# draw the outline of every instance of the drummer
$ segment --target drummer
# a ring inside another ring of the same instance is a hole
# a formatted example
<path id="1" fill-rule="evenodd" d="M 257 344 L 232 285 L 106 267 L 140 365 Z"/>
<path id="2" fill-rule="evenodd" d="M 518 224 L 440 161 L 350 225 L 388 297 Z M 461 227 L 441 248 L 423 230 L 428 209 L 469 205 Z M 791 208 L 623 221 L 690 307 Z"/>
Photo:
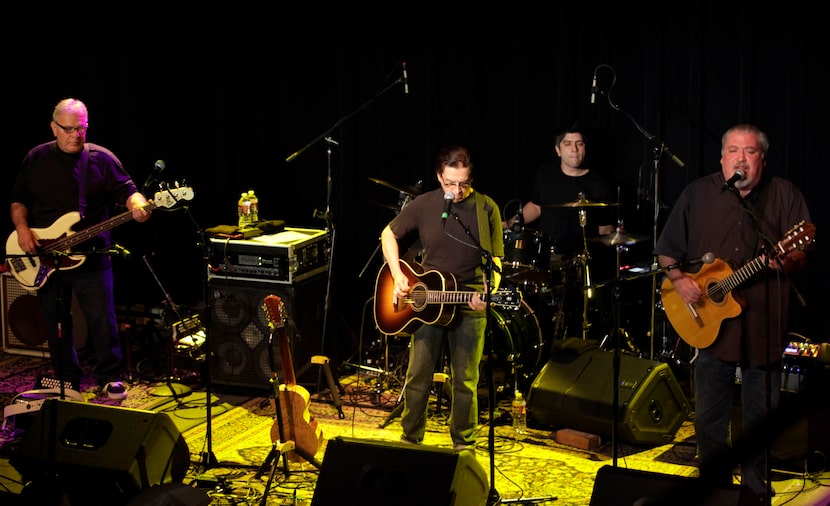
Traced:
<path id="1" fill-rule="evenodd" d="M 536 229 L 546 235 L 558 255 L 568 258 L 583 251 L 585 247 L 584 240 L 600 235 L 614 233 L 615 221 L 614 207 L 548 207 L 571 203 L 583 198 L 591 203 L 610 203 L 613 196 L 610 183 L 602 175 L 586 167 L 586 136 L 580 124 L 575 122 L 556 133 L 554 147 L 559 160 L 558 168 L 554 163 L 545 163 L 537 168 L 530 198 L 516 215 L 502 222 L 505 229 L 532 223 L 539 219 Z M 586 210 L 584 236 L 580 212 Z M 522 219 L 524 224 L 517 224 L 516 219 Z"/>

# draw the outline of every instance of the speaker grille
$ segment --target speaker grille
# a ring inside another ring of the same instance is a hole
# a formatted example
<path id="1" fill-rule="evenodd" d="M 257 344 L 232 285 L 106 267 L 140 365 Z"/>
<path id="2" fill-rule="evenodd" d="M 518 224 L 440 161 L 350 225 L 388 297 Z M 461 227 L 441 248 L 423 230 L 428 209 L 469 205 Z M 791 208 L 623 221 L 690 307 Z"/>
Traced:
<path id="1" fill-rule="evenodd" d="M 276 336 L 272 338 L 267 315 L 263 307 L 265 297 L 272 294 L 280 297 L 285 305 L 289 341 L 297 383 L 313 384 L 316 380 L 316 370 L 310 370 L 306 367 L 312 356 L 320 352 L 324 301 L 325 297 L 325 276 L 318 276 L 292 285 L 214 278 L 210 280 L 211 306 L 211 325 L 208 336 L 212 356 L 211 365 L 212 381 L 218 385 L 239 386 L 269 391 L 272 370 L 283 383 L 284 371 Z"/>
<path id="2" fill-rule="evenodd" d="M 11 354 L 41 356 L 49 357 L 49 353 L 45 327 L 39 309 L 36 292 L 25 288 L 9 273 L 3 273 L 0 277 L 0 296 L 2 296 L 3 320 L 3 347 L 6 352 Z"/>

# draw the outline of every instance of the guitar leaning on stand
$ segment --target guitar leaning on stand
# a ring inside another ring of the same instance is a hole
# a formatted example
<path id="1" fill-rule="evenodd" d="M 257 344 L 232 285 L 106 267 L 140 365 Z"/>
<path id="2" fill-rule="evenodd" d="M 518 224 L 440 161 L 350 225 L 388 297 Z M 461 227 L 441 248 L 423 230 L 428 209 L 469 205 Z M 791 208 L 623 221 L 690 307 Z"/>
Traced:
<path id="1" fill-rule="evenodd" d="M 272 329 L 271 338 L 276 334 L 279 342 L 280 356 L 285 383 L 280 385 L 275 370 L 271 341 L 268 348 L 272 376 L 270 380 L 273 391 L 272 407 L 275 411 L 276 419 L 271 429 L 272 448 L 256 475 L 257 479 L 273 461 L 270 474 L 263 493 L 261 504 L 264 506 L 278 462 L 278 456 L 282 455 L 285 473 L 289 472 L 288 461 L 301 462 L 307 461 L 319 469 L 321 465 L 314 457 L 323 439 L 322 431 L 318 429 L 317 421 L 312 418 L 308 409 L 310 396 L 305 388 L 297 384 L 295 379 L 287 327 L 284 303 L 279 296 L 271 294 L 265 298 L 263 307 Z"/>

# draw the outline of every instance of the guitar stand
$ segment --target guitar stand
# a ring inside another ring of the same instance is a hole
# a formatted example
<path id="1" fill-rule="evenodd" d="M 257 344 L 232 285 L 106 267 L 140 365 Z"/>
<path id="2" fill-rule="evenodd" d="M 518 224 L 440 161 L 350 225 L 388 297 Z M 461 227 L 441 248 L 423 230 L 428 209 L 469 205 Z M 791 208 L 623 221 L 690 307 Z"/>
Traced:
<path id="1" fill-rule="evenodd" d="M 272 387 L 275 403 L 279 441 L 273 442 L 272 447 L 261 466 L 258 469 L 255 475 L 255 479 L 260 479 L 262 475 L 269 466 L 271 466 L 271 470 L 262 495 L 260 506 L 266 506 L 268 493 L 272 484 L 279 461 L 280 456 L 283 460 L 283 468 L 286 478 L 290 473 L 287 454 L 290 450 L 296 453 L 314 466 L 319 470 L 322 464 L 302 449 L 297 447 L 294 441 L 286 441 L 285 438 L 283 420 L 279 402 L 279 381 L 273 376 L 270 381 Z"/>
<path id="2" fill-rule="evenodd" d="M 323 370 L 328 386 L 332 401 L 338 412 L 338 416 L 341 420 L 345 418 L 342 408 L 342 401 L 340 395 L 345 395 L 345 389 L 340 383 L 335 381 L 330 366 L 330 361 L 329 357 L 321 355 L 316 355 L 311 357 L 311 364 L 321 366 Z"/>

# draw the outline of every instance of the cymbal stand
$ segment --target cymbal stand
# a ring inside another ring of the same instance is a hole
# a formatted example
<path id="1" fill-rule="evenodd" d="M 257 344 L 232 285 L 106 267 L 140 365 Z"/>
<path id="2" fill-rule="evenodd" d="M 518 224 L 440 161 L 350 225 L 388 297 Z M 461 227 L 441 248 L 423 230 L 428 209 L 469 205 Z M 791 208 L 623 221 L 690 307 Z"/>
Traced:
<path id="1" fill-rule="evenodd" d="M 577 259 L 581 266 L 583 286 L 582 287 L 583 298 L 582 319 L 582 338 L 587 339 L 589 330 L 591 325 L 588 321 L 588 303 L 593 294 L 589 263 L 590 259 L 590 255 L 588 250 L 587 237 L 585 228 L 587 224 L 587 213 L 584 207 L 580 207 L 579 212 L 579 220 L 582 233 L 583 245 L 583 252 L 577 255 Z M 585 196 L 583 192 L 578 192 L 579 200 L 585 200 Z"/>

